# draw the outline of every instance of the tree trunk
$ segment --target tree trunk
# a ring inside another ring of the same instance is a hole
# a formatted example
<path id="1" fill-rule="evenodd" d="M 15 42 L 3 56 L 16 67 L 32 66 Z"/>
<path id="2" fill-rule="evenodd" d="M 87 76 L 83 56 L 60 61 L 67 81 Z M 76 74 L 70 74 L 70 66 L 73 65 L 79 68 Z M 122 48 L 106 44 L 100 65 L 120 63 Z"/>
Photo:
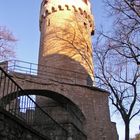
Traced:
<path id="1" fill-rule="evenodd" d="M 129 120 L 127 121 L 125 121 L 125 140 L 129 140 L 129 130 L 130 132 L 129 128 L 130 122 Z"/>

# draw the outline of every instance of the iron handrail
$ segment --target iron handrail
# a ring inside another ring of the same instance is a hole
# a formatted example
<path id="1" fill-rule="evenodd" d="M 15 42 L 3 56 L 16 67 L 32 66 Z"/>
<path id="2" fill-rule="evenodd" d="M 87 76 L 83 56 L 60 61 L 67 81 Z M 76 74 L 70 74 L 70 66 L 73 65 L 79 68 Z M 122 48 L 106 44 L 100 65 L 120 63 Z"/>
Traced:
<path id="1" fill-rule="evenodd" d="M 11 112 L 11 107 L 14 109 L 16 109 L 15 111 L 17 111 L 17 105 L 19 107 L 20 102 L 19 104 L 18 100 L 19 101 L 20 92 L 21 92 L 24 90 L 11 78 L 12 77 L 8 74 L 0 67 L 0 107 L 1 107 L 7 111 Z M 59 128 L 60 129 L 65 133 L 66 136 L 67 134 L 68 133 L 66 129 L 65 129 L 58 123 L 45 111 L 28 95 L 25 94 L 24 98 L 24 104 L 23 102 L 24 108 L 28 98 L 29 102 L 29 104 L 33 103 L 37 109 L 39 109 L 41 112 L 42 113 L 51 120 L 54 124 L 55 126 L 56 124 Z M 15 113 L 11 113 L 16 116 L 22 120 L 24 120 L 28 123 L 25 118 L 21 115 L 21 112 L 14 112 Z M 17 100 L 13 100 L 13 97 L 7 96 L 12 92 L 14 91 L 16 95 L 15 95 L 14 99 L 15 99 Z M 14 107 L 12 106 L 13 104 L 13 103 L 9 101 L 14 101 Z M 8 90 L 12 89 L 11 90 L 11 91 Z M 25 97 L 26 96 L 26 99 Z"/>
<path id="2" fill-rule="evenodd" d="M 76 71 L 72 70 L 59 68 L 50 66 L 46 66 L 38 64 L 28 62 L 17 60 L 9 60 L 8 63 L 8 69 L 6 69 L 10 72 L 16 72 L 23 73 L 31 75 L 37 75 L 43 78 L 44 76 L 48 76 L 49 74 L 53 76 L 60 76 L 59 78 L 61 81 L 64 77 L 64 79 L 69 79 L 67 78 L 72 79 L 72 77 L 75 82 L 74 84 L 77 84 L 77 79 L 82 80 L 86 80 L 84 81 L 88 80 L 84 77 L 90 77 L 92 84 L 94 81 L 93 82 L 94 78 L 92 74 L 91 76 L 89 73 Z M 39 71 L 38 69 L 39 67 Z M 69 76 L 70 75 L 72 76 Z"/>

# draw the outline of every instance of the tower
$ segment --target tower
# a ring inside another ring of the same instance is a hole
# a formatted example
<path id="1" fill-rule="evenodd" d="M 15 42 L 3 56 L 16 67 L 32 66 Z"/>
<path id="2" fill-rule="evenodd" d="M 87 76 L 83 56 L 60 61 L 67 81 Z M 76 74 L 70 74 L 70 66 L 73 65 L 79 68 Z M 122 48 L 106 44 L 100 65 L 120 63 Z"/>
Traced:
<path id="1" fill-rule="evenodd" d="M 90 4 L 89 0 L 42 0 L 40 15 L 40 29 L 41 33 L 40 42 L 39 58 L 38 73 L 34 72 L 35 69 L 31 69 L 32 65 L 31 63 L 29 67 L 30 74 L 26 73 L 19 73 L 19 71 L 10 73 L 16 82 L 24 89 L 22 94 L 18 91 L 14 92 L 16 97 L 18 97 L 17 94 L 22 95 L 36 95 L 36 101 L 38 105 L 33 114 L 34 124 L 31 126 L 52 140 L 118 140 L 115 124 L 110 121 L 108 102 L 108 93 L 103 90 L 93 86 L 94 76 L 92 58 L 92 53 L 91 36 L 94 32 L 93 18 L 91 14 Z M 47 115 L 41 115 L 39 110 L 41 109 Z M 14 98 L 13 92 L 10 97 Z M 9 90 L 9 82 L 7 82 L 8 88 Z M 26 102 L 23 103 L 25 106 Z"/>
<path id="2" fill-rule="evenodd" d="M 45 108 L 51 111 L 53 117 L 67 129 L 70 130 L 70 139 L 75 140 L 85 139 L 90 140 L 117 140 L 117 135 L 115 125 L 110 120 L 109 114 L 108 99 L 108 94 L 104 91 L 93 86 L 94 77 L 92 57 L 92 50 L 91 37 L 94 33 L 94 21 L 91 12 L 90 0 L 43 0 L 41 5 L 40 18 L 40 31 L 41 33 L 40 40 L 39 61 L 38 76 L 40 76 L 42 72 L 44 73 L 45 83 L 43 88 L 53 91 L 66 98 L 76 105 L 74 110 L 74 106 L 64 101 L 64 107 L 69 106 L 69 109 L 64 110 L 55 102 L 53 100 L 41 98 L 37 98 L 37 102 L 43 106 L 48 106 Z M 74 111 L 74 113 L 77 117 L 72 116 Z M 77 129 L 78 133 L 74 133 Z M 70 109 L 72 112 L 67 111 Z M 62 117 L 60 119 L 60 113 Z"/>
<path id="3" fill-rule="evenodd" d="M 40 29 L 41 33 L 39 57 L 39 65 L 43 65 L 48 67 L 47 72 L 49 71 L 53 72 L 57 75 L 62 74 L 63 72 L 63 77 L 67 77 L 68 80 L 64 82 L 76 81 L 77 84 L 88 85 L 92 85 L 93 75 L 92 51 L 91 38 L 91 34 L 93 34 L 94 30 L 93 17 L 91 13 L 91 8 L 89 0 L 43 0 L 41 7 L 40 18 Z M 72 79 L 68 79 L 69 76 Z M 77 74 L 74 73 L 76 72 Z"/>
<path id="4" fill-rule="evenodd" d="M 92 57 L 92 50 L 91 37 L 94 33 L 94 22 L 93 17 L 91 13 L 91 8 L 89 0 L 43 0 L 41 5 L 40 18 L 40 30 L 41 34 L 40 39 L 39 62 L 38 75 L 38 84 L 37 82 L 33 85 L 35 89 L 43 89 L 43 93 L 46 97 L 48 93 L 48 98 L 42 97 L 37 97 L 36 100 L 38 104 L 50 113 L 50 116 L 64 127 L 68 132 L 68 137 L 64 140 L 117 140 L 117 135 L 116 131 L 115 124 L 110 121 L 108 102 L 108 93 L 105 91 L 93 86 L 94 77 Z M 55 139 L 59 139 L 62 140 L 62 136 L 57 136 L 57 129 L 54 133 Z M 44 119 L 40 116 L 36 116 L 40 121 Z M 43 80 L 40 78 L 43 72 Z M 45 89 L 48 91 L 44 91 Z M 50 130 L 52 129 L 50 126 Z"/>

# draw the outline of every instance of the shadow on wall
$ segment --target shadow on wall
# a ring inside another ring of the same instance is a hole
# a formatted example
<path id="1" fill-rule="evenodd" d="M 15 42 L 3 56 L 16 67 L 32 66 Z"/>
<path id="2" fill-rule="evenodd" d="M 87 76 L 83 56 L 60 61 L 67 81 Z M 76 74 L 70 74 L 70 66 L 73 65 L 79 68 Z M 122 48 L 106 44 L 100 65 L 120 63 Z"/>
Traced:
<path id="1" fill-rule="evenodd" d="M 64 83 L 75 84 L 91 86 L 93 86 L 93 75 L 90 75 L 88 71 L 82 66 L 80 62 L 76 61 L 65 55 L 59 54 L 55 54 L 46 56 L 45 57 L 40 59 L 41 65 L 39 65 L 38 72 L 38 76 L 40 77 L 44 76 L 44 77 L 46 80 L 47 83 L 47 80 Z"/>
<path id="2" fill-rule="evenodd" d="M 29 125 L 32 125 L 35 129 L 40 130 L 46 135 L 46 133 L 50 136 L 52 132 L 56 134 L 62 135 L 59 128 L 57 123 L 61 124 L 69 133 L 69 127 L 72 131 L 72 135 L 73 134 L 75 138 L 73 139 L 78 139 L 76 138 L 85 140 L 86 136 L 83 132 L 84 127 L 85 123 L 85 119 L 84 115 L 77 105 L 71 101 L 71 100 L 64 96 L 58 93 L 52 91 L 46 90 L 25 90 L 23 91 L 19 91 L 17 95 L 17 92 L 11 93 L 8 95 L 2 98 L 2 99 L 5 103 L 8 106 L 6 107 L 10 106 L 10 111 L 14 112 L 15 116 L 16 114 L 20 117 L 21 117 L 27 121 Z M 29 101 L 27 103 L 27 99 L 26 96 L 29 95 L 36 95 L 36 102 L 38 106 L 35 105 Z M 43 111 L 44 113 L 40 110 L 40 106 Z M 14 101 L 18 100 L 18 102 Z M 8 101 L 7 103 L 4 101 Z M 55 120 L 56 122 L 52 121 Z"/>
<path id="3" fill-rule="evenodd" d="M 31 95 L 35 95 L 38 99 L 36 99 L 36 103 L 37 101 L 38 105 L 40 105 L 45 104 L 40 101 L 43 101 L 39 99 L 43 98 L 42 99 L 46 98 L 48 100 L 48 104 L 52 102 L 59 104 L 59 106 L 60 106 L 66 109 L 66 110 L 70 110 L 68 108 L 74 109 L 73 110 L 73 112 L 76 113 L 82 117 L 78 117 L 81 118 L 81 121 L 84 121 L 85 119 L 84 115 L 77 105 L 72 101 L 68 98 L 59 93 L 53 92 L 55 91 L 45 90 L 40 90 L 34 89 L 32 90 L 23 90 L 15 92 L 10 93 L 1 98 L 1 102 L 2 100 L 5 104 L 6 105 L 13 103 L 14 100 L 18 100 L 20 99 L 21 101 L 20 97 Z M 25 103 L 23 102 L 22 102 L 23 104 Z"/>

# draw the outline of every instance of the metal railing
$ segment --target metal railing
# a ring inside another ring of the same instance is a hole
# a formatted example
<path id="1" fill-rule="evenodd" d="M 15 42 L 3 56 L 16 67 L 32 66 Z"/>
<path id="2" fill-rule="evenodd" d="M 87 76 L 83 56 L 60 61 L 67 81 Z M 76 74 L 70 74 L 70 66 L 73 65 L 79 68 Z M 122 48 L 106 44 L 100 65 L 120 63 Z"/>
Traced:
<path id="1" fill-rule="evenodd" d="M 24 90 L 10 77 L 0 66 L 0 108 L 4 109 L 9 112 L 16 117 L 17 117 L 23 121 L 24 121 L 38 131 L 38 132 L 51 139 L 53 139 L 52 136 L 62 137 L 62 140 L 65 140 L 67 136 L 67 130 L 65 129 L 58 123 L 46 112 L 35 102 L 33 98 L 29 93 L 25 93 Z"/>
<path id="2" fill-rule="evenodd" d="M 67 82 L 71 84 L 81 84 L 85 83 L 85 85 L 93 85 L 93 80 L 94 78 L 87 73 L 77 72 L 79 71 L 74 71 L 66 69 L 62 69 L 54 67 L 48 66 L 40 65 L 33 63 L 23 61 L 15 60 L 10 60 L 9 62 L 8 60 L 8 65 L 9 66 L 5 67 L 8 71 L 9 72 L 13 72 L 20 73 L 28 75 L 30 75 L 35 76 L 32 78 L 38 78 L 45 81 L 46 79 L 55 81 L 56 80 L 60 82 Z M 89 83 L 91 84 L 88 84 Z"/>

